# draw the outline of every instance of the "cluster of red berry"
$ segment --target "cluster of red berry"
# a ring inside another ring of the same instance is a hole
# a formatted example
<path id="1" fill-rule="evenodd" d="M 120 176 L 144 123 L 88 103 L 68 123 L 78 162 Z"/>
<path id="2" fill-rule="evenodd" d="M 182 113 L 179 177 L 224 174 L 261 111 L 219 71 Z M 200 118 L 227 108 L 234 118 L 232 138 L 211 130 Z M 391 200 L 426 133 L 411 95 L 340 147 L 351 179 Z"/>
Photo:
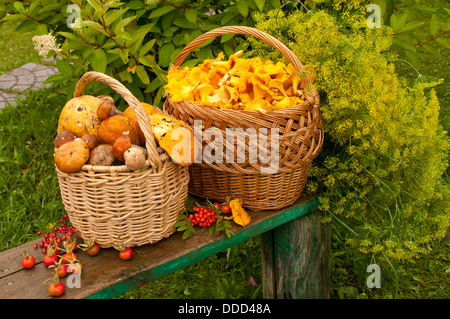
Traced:
<path id="1" fill-rule="evenodd" d="M 201 227 L 208 227 L 212 224 L 217 220 L 217 216 L 214 210 L 210 208 L 202 207 L 194 207 L 193 210 L 194 213 L 189 215 L 188 217 L 191 222 L 191 226 L 197 225 Z"/>
<path id="2" fill-rule="evenodd" d="M 48 248 L 58 246 L 60 243 L 65 241 L 70 238 L 72 234 L 76 231 L 75 227 L 71 225 L 66 225 L 66 220 L 68 219 L 68 215 L 66 213 L 60 221 L 60 227 L 54 227 L 52 233 L 48 231 L 45 233 L 40 244 L 34 244 L 34 248 L 38 248 L 38 247 L 42 248 L 42 251 L 44 254 L 47 253 Z M 36 235 L 40 236 L 42 235 L 42 231 L 38 231 Z"/>

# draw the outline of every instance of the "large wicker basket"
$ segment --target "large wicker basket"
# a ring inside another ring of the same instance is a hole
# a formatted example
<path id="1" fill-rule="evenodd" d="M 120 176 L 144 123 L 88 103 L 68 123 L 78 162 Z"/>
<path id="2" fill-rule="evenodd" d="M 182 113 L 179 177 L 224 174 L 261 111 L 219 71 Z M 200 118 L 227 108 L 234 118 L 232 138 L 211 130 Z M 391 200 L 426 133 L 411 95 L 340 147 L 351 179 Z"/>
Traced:
<path id="1" fill-rule="evenodd" d="M 96 81 L 110 86 L 115 92 L 119 93 L 128 104 L 135 112 L 146 140 L 146 148 L 148 152 L 147 168 L 137 171 L 130 171 L 125 165 L 113 166 L 102 166 L 84 165 L 80 171 L 73 173 L 64 173 L 56 168 L 63 203 L 68 214 L 70 220 L 76 229 L 77 234 L 85 241 L 96 241 L 102 248 L 118 244 L 122 244 L 130 247 L 154 243 L 173 234 L 176 230 L 174 226 L 179 212 L 184 206 L 188 191 L 188 185 L 189 175 L 187 167 L 175 164 L 164 151 L 158 149 L 153 135 L 148 118 L 140 103 L 130 92 L 126 87 L 116 80 L 102 73 L 94 72 L 88 72 L 81 77 L 76 86 L 73 97 L 81 96 L 85 87 L 89 82 Z"/>
<path id="2" fill-rule="evenodd" d="M 307 180 L 307 173 L 311 163 L 321 150 L 323 143 L 324 136 L 322 119 L 319 107 L 319 95 L 307 74 L 305 68 L 293 52 L 277 39 L 255 28 L 239 26 L 227 26 L 212 30 L 196 38 L 181 51 L 171 67 L 180 66 L 191 51 L 204 42 L 215 37 L 227 34 L 241 34 L 253 36 L 266 42 L 281 52 L 303 77 L 301 83 L 306 99 L 303 103 L 291 108 L 268 111 L 265 115 L 256 111 L 222 109 L 203 106 L 186 101 L 178 102 L 173 102 L 168 94 L 164 107 L 165 112 L 187 123 L 194 132 L 198 128 L 194 127 L 195 121 L 202 121 L 203 129 L 215 128 L 221 130 L 223 134 L 223 158 L 227 158 L 227 151 L 233 152 L 240 147 L 245 147 L 245 160 L 240 162 L 213 162 L 204 160 L 190 166 L 189 192 L 195 196 L 223 201 L 229 195 L 233 197 L 241 198 L 245 207 L 256 210 L 271 209 L 278 209 L 289 205 L 296 201 L 303 191 Z M 238 142 L 227 143 L 225 136 L 229 128 L 234 129 L 240 128 L 247 130 L 252 128 L 259 132 L 261 128 L 279 130 L 278 157 L 278 170 L 269 174 L 262 174 L 262 168 L 267 167 L 269 163 L 250 161 L 251 150 L 258 149 L 261 145 L 259 140 L 255 145 L 238 145 Z M 203 152 L 211 140 L 203 136 L 201 148 Z"/>

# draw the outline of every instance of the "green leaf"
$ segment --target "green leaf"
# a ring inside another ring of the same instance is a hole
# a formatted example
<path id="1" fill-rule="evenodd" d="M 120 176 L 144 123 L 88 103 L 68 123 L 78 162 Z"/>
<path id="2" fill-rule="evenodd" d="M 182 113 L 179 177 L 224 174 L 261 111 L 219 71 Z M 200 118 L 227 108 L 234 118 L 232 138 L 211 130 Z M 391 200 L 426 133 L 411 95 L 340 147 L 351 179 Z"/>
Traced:
<path id="1" fill-rule="evenodd" d="M 56 66 L 59 72 L 64 75 L 68 76 L 72 76 L 72 72 L 73 70 L 68 60 L 58 59 L 56 61 Z"/>
<path id="2" fill-rule="evenodd" d="M 198 27 L 198 25 L 189 21 L 184 17 L 179 17 L 174 20 L 173 19 L 173 24 L 181 28 L 190 29 L 194 29 Z"/>
<path id="3" fill-rule="evenodd" d="M 429 45 L 423 45 L 422 48 L 429 52 L 435 59 L 442 59 L 443 57 L 441 53 L 437 50 L 433 48 Z"/>
<path id="4" fill-rule="evenodd" d="M 83 41 L 80 39 L 82 38 L 80 38 L 76 35 L 75 34 L 70 32 L 65 32 L 61 31 L 56 33 L 68 39 L 73 40 L 79 42 Z"/>
<path id="5" fill-rule="evenodd" d="M 144 96 L 140 88 L 133 82 L 132 82 L 128 84 L 127 87 L 134 96 L 140 101 L 144 101 Z"/>
<path id="6" fill-rule="evenodd" d="M 177 217 L 177 221 L 178 219 L 182 219 L 173 226 L 177 228 L 179 227 L 184 226 L 187 224 L 187 223 L 185 219 L 187 218 L 186 215 L 181 215 Z"/>
<path id="7" fill-rule="evenodd" d="M 157 18 L 166 14 L 176 9 L 175 8 L 175 7 L 170 5 L 166 5 L 163 7 L 159 8 L 152 11 L 148 17 L 148 19 L 152 19 Z"/>
<path id="8" fill-rule="evenodd" d="M 114 29 L 114 33 L 117 34 L 121 31 L 130 23 L 134 20 L 135 20 L 136 16 L 132 16 L 125 18 L 120 21 L 115 27 Z"/>
<path id="9" fill-rule="evenodd" d="M 132 77 L 129 71 L 125 70 L 119 73 L 119 76 L 122 82 L 126 82 L 131 83 L 132 81 Z"/>
<path id="10" fill-rule="evenodd" d="M 129 8 L 126 8 L 122 9 L 118 9 L 109 11 L 106 13 L 105 24 L 107 26 L 108 26 L 115 21 L 124 15 L 124 14 L 128 9 Z"/>
<path id="11" fill-rule="evenodd" d="M 22 32 L 22 31 L 24 32 L 31 31 L 35 29 L 39 26 L 38 22 L 31 20 L 24 20 L 16 27 L 15 31 Z"/>
<path id="12" fill-rule="evenodd" d="M 196 23 L 197 21 L 197 10 L 195 9 L 187 9 L 185 12 L 185 16 L 188 21 L 192 23 Z"/>
<path id="13" fill-rule="evenodd" d="M 401 28 L 400 32 L 407 32 L 415 29 L 419 27 L 424 24 L 424 22 L 418 21 L 410 21 L 402 28 Z"/>
<path id="14" fill-rule="evenodd" d="M 410 50 L 405 50 L 404 53 L 407 58 L 416 68 L 419 67 L 420 63 L 420 55 L 416 52 L 414 52 Z"/>
<path id="15" fill-rule="evenodd" d="M 431 18 L 429 24 L 430 22 L 430 33 L 433 35 L 437 35 L 441 29 L 441 25 L 440 18 L 435 14 L 433 14 Z"/>
<path id="16" fill-rule="evenodd" d="M 186 239 L 186 238 L 190 237 L 191 233 L 187 231 L 186 230 L 183 234 L 182 239 Z"/>
<path id="17" fill-rule="evenodd" d="M 48 34 L 48 30 L 46 25 L 45 24 L 41 24 L 35 29 L 35 33 L 38 35 L 44 35 Z"/>
<path id="18" fill-rule="evenodd" d="M 21 20 L 25 18 L 25 15 L 21 14 L 9 14 L 11 15 L 7 15 L 0 20 L 0 22 L 13 21 L 17 20 Z"/>
<path id="19" fill-rule="evenodd" d="M 137 0 L 133 0 L 131 1 L 126 3 L 126 6 L 130 9 L 131 9 L 135 10 L 144 8 L 145 4 L 141 1 Z"/>
<path id="20" fill-rule="evenodd" d="M 157 77 L 151 81 L 150 85 L 145 89 L 145 93 L 147 93 L 152 92 L 161 86 L 161 80 Z"/>
<path id="21" fill-rule="evenodd" d="M 441 46 L 445 48 L 450 49 L 450 40 L 446 38 L 440 37 L 436 39 L 436 42 L 441 45 Z"/>
<path id="22" fill-rule="evenodd" d="M 255 0 L 255 3 L 259 10 L 260 11 L 262 12 L 264 8 L 265 2 L 265 0 Z"/>
<path id="23" fill-rule="evenodd" d="M 410 5 L 412 6 L 410 7 L 414 7 L 413 8 L 421 10 L 421 11 L 434 12 L 438 9 L 431 7 L 421 4 L 416 3 L 415 5 L 414 3 Z"/>
<path id="24" fill-rule="evenodd" d="M 226 35 L 222 35 L 221 38 L 221 43 L 227 42 L 228 41 L 234 37 L 234 34 L 224 34 Z"/>
<path id="25" fill-rule="evenodd" d="M 136 31 L 132 34 L 133 41 L 127 44 L 129 45 L 133 44 L 133 52 L 137 52 L 140 48 L 145 37 L 153 26 L 154 24 L 155 23 L 152 23 L 144 25 L 132 29 Z"/>
<path id="26" fill-rule="evenodd" d="M 175 48 L 173 44 L 171 43 L 167 43 L 162 46 L 159 51 L 159 63 L 162 67 L 166 67 L 169 65 L 170 61 L 170 56 L 172 52 Z"/>
<path id="27" fill-rule="evenodd" d="M 99 72 L 104 73 L 106 69 L 107 63 L 106 55 L 102 48 L 98 48 L 100 49 L 95 50 L 91 56 L 90 62 L 93 69 L 95 71 Z"/>
<path id="28" fill-rule="evenodd" d="M 143 65 L 138 65 L 136 68 L 136 72 L 139 78 L 144 84 L 148 85 L 150 84 L 150 80 L 146 70 Z"/>
<path id="29" fill-rule="evenodd" d="M 249 12 L 249 8 L 247 3 L 246 0 L 238 0 L 236 4 L 239 12 L 242 16 L 246 18 L 248 16 Z"/>
<path id="30" fill-rule="evenodd" d="M 404 39 L 398 38 L 394 38 L 393 41 L 394 44 L 396 44 L 402 48 L 408 50 L 415 51 L 415 48 L 411 42 Z"/>
<path id="31" fill-rule="evenodd" d="M 395 13 L 397 14 L 392 14 L 390 18 L 390 26 L 392 27 L 395 32 L 399 32 L 405 25 L 407 20 L 407 14 L 405 13 Z"/>
<path id="32" fill-rule="evenodd" d="M 146 43 L 140 48 L 139 52 L 139 56 L 141 57 L 146 55 L 153 47 L 156 42 L 156 39 L 152 39 Z"/>
<path id="33" fill-rule="evenodd" d="M 23 2 L 16 1 L 15 3 L 14 1 L 14 6 L 17 11 L 22 14 L 24 14 L 26 11 L 22 3 Z"/>
<path id="34" fill-rule="evenodd" d="M 87 0 L 87 2 L 96 10 L 94 11 L 98 11 L 100 8 L 100 3 L 95 0 Z"/>

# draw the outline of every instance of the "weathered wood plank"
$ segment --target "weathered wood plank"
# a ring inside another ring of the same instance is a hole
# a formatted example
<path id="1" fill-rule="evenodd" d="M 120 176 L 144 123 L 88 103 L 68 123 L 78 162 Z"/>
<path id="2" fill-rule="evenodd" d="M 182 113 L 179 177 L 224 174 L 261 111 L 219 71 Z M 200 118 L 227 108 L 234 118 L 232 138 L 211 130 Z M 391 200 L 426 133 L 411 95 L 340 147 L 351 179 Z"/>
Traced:
<path id="1" fill-rule="evenodd" d="M 118 258 L 118 252 L 112 248 L 102 249 L 99 255 L 91 257 L 80 250 L 78 256 L 83 266 L 80 288 L 67 289 L 64 295 L 60 297 L 77 299 L 86 298 L 111 298 L 182 268 L 210 256 L 297 218 L 310 212 L 318 206 L 318 201 L 311 197 L 303 196 L 294 204 L 284 209 L 275 211 L 249 212 L 252 217 L 251 223 L 244 228 L 237 225 L 233 229 L 235 236 L 231 237 L 210 235 L 206 232 L 198 232 L 191 238 L 183 240 L 181 233 L 177 233 L 157 243 L 134 248 L 134 258 L 128 261 L 123 261 Z M 0 253 L 0 271 L 6 268 L 11 269 L 0 274 L 0 298 L 4 299 L 13 298 L 17 299 L 30 298 L 36 299 L 45 298 L 51 298 L 47 291 L 48 283 L 42 284 L 46 279 L 52 277 L 50 271 L 39 261 L 32 270 L 22 269 L 20 264 L 23 247 L 33 252 L 32 242 L 7 251 Z M 42 260 L 42 252 L 37 252 L 36 257 L 41 255 L 40 260 Z"/>
<path id="2" fill-rule="evenodd" d="M 320 215 L 316 213 L 307 215 L 280 226 L 262 235 L 262 242 L 263 294 L 264 298 L 273 299 L 328 299 L 330 295 L 330 242 L 331 238 L 330 225 L 321 223 L 319 219 Z"/>

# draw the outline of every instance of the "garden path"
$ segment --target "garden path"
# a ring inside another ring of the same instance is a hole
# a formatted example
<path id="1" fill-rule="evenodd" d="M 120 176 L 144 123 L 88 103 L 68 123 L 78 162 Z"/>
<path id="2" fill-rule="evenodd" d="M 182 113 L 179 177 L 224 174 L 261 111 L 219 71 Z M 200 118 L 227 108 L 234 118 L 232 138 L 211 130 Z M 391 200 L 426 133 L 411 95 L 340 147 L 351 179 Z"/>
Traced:
<path id="1" fill-rule="evenodd" d="M 56 66 L 37 63 L 27 63 L 5 74 L 0 75 L 0 109 L 4 108 L 7 104 L 15 105 L 16 98 L 24 97 L 29 89 L 38 89 L 51 85 L 43 83 L 48 77 L 57 73 L 58 71 Z"/>

